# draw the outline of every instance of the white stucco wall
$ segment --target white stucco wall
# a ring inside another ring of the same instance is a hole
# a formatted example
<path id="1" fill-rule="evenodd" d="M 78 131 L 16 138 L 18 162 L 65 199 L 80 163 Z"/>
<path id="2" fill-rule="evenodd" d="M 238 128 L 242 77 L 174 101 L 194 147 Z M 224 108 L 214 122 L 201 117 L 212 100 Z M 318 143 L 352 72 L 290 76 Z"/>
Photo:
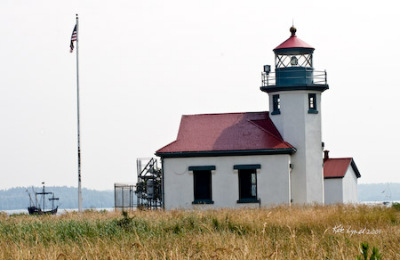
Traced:
<path id="1" fill-rule="evenodd" d="M 354 171 L 352 167 L 350 166 L 347 171 L 343 179 L 343 203 L 358 203 L 358 193 L 357 186 L 358 180 Z"/>
<path id="2" fill-rule="evenodd" d="M 166 209 L 220 208 L 253 207 L 266 206 L 274 204 L 288 204 L 290 201 L 289 169 L 290 159 L 290 155 L 256 155 L 254 156 L 236 156 L 185 158 L 166 158 L 163 160 L 164 182 L 164 200 Z M 245 165 L 248 164 L 261 164 L 261 169 L 257 170 L 257 193 L 260 203 L 244 203 L 238 204 L 239 194 L 238 172 L 233 169 L 234 165 Z M 211 166 L 212 165 L 217 168 L 212 174 L 212 199 L 215 204 L 205 205 L 193 205 L 194 195 L 193 173 L 187 170 L 191 166 Z"/>
<path id="3" fill-rule="evenodd" d="M 350 165 L 343 178 L 339 178 L 325 179 L 324 183 L 325 187 L 325 204 L 346 203 L 358 203 L 358 193 L 357 186 L 358 180 L 352 167 Z"/>
<path id="4" fill-rule="evenodd" d="M 293 202 L 298 204 L 309 203 L 324 203 L 324 189 L 322 147 L 321 114 L 321 93 L 317 91 L 284 91 L 269 94 L 270 111 L 273 111 L 272 102 L 272 95 L 280 94 L 280 114 L 276 115 L 269 115 L 284 139 L 295 147 L 298 151 L 292 157 L 293 170 L 292 171 L 292 192 Z M 310 114 L 308 104 L 308 93 L 316 93 L 318 114 Z"/>
<path id="5" fill-rule="evenodd" d="M 332 178 L 330 179 L 326 179 L 324 180 L 325 204 L 331 204 L 342 203 L 343 201 L 343 191 L 342 178 Z"/>

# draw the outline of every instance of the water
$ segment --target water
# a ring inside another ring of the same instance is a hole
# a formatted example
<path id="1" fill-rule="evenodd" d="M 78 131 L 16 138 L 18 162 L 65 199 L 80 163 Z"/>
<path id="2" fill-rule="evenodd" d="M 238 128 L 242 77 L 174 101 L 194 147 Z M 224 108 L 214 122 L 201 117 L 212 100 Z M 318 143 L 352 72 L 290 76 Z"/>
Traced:
<path id="1" fill-rule="evenodd" d="M 3 210 L 0 212 L 4 212 L 8 215 L 17 214 L 25 213 L 28 214 L 28 210 L 26 209 L 18 209 L 14 210 Z"/>
<path id="2" fill-rule="evenodd" d="M 16 209 L 14 210 L 1 210 L 0 212 L 4 212 L 8 215 L 17 214 L 28 214 L 28 210 L 26 209 Z M 61 215 L 70 212 L 76 212 L 79 210 L 77 209 L 58 209 L 57 214 L 57 215 Z M 105 210 L 106 211 L 114 211 L 114 208 L 88 208 L 82 210 L 88 210 L 101 211 Z"/>
<path id="3" fill-rule="evenodd" d="M 400 201 L 384 201 L 386 202 L 382 201 L 363 201 L 359 202 L 360 204 L 371 205 L 383 205 L 390 206 L 394 203 L 400 203 Z"/>

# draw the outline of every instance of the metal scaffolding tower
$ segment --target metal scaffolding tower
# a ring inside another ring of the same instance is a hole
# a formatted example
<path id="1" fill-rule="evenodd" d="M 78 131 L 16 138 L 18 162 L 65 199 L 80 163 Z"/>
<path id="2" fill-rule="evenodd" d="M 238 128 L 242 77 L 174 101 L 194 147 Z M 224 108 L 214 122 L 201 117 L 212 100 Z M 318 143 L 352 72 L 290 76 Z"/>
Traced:
<path id="1" fill-rule="evenodd" d="M 162 172 L 161 168 L 158 164 L 157 159 L 152 158 L 150 159 L 137 159 L 137 170 L 138 174 L 136 187 L 137 203 L 139 209 L 155 209 L 162 208 L 163 204 L 162 197 Z"/>

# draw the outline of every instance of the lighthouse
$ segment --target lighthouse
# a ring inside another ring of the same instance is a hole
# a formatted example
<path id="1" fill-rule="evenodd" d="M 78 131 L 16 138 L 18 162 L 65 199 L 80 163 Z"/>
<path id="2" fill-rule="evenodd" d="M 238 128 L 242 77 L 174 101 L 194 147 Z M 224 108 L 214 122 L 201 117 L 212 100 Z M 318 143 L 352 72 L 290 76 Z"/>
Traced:
<path id="1" fill-rule="evenodd" d="M 283 139 L 293 145 L 297 150 L 291 157 L 291 171 L 290 175 L 291 191 L 291 202 L 296 204 L 313 203 L 324 203 L 323 150 L 321 127 L 321 101 L 322 93 L 329 88 L 325 71 L 316 71 L 313 66 L 313 58 L 314 48 L 296 36 L 296 28 L 292 26 L 290 30 L 290 37 L 274 49 L 275 59 L 275 72 L 271 72 L 270 66 L 265 64 L 262 76 L 262 85 L 260 89 L 268 94 L 269 102 L 269 111 L 270 117 L 280 133 Z"/>
<path id="2" fill-rule="evenodd" d="M 330 158 L 327 150 L 324 154 L 321 129 L 322 93 L 329 88 L 325 71 L 315 70 L 313 60 L 314 48 L 297 37 L 295 28 L 291 26 L 289 38 L 274 49 L 275 59 L 275 70 L 266 64 L 262 73 L 262 85 L 260 89 L 268 94 L 269 102 L 269 111 L 260 111 L 187 115 L 182 116 L 177 138 L 173 141 L 156 151 L 155 155 L 160 157 L 162 164 L 160 178 L 162 207 L 166 209 L 207 209 L 214 208 L 267 207 L 280 204 L 308 204 L 357 203 L 357 180 L 361 176 L 352 157 L 338 158 Z M 145 199 L 150 191 L 143 192 Z"/>

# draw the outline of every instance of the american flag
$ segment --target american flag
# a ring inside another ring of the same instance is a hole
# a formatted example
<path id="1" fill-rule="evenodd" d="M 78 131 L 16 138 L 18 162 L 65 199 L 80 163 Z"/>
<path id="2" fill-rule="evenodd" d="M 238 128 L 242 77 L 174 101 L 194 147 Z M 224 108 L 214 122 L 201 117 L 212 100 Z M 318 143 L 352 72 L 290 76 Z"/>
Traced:
<path id="1" fill-rule="evenodd" d="M 70 52 L 72 53 L 74 49 L 74 45 L 73 42 L 76 41 L 77 41 L 77 25 L 75 25 L 75 26 L 72 33 L 71 38 L 70 48 Z"/>

